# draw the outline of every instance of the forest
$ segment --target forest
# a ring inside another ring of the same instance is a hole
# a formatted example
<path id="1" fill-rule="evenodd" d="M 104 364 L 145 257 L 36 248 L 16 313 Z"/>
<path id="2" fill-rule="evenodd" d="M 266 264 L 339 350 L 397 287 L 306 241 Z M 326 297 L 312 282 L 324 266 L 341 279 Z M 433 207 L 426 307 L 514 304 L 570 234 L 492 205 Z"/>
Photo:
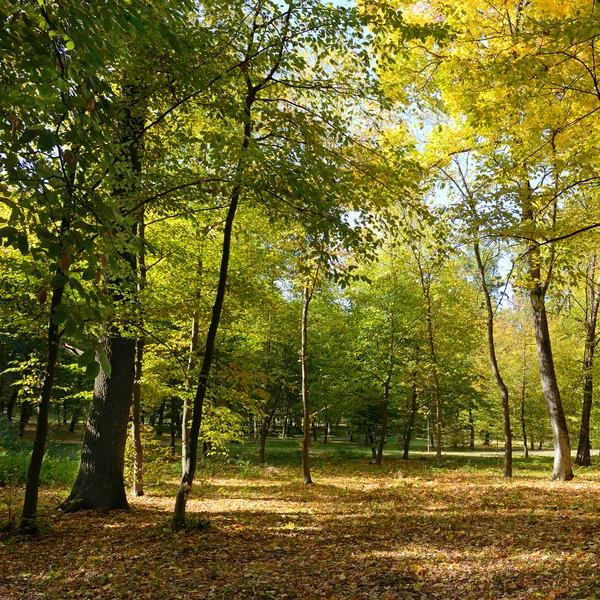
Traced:
<path id="1" fill-rule="evenodd" d="M 598 598 L 600 586 L 599 462 L 600 418 L 593 401 L 600 298 L 600 51 L 600 13 L 595 1 L 543 0 L 0 0 L 0 597 L 17 599 L 112 598 L 382 598 Z"/>

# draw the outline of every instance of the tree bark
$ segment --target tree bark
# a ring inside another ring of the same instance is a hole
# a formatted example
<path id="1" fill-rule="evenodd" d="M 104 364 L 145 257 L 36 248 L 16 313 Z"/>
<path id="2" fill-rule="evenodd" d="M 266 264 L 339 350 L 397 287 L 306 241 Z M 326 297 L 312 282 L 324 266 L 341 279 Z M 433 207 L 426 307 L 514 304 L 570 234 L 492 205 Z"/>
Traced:
<path id="1" fill-rule="evenodd" d="M 473 245 L 475 255 L 480 276 L 480 282 L 484 295 L 487 314 L 487 337 L 489 358 L 493 375 L 500 393 L 503 413 L 503 418 L 504 440 L 505 445 L 504 454 L 504 477 L 512 477 L 512 436 L 510 418 L 509 394 L 508 389 L 504 382 L 499 369 L 496 353 L 494 335 L 494 310 L 492 304 L 490 291 L 487 284 L 485 266 L 482 260 L 478 241 L 475 241 Z"/>
<path id="2" fill-rule="evenodd" d="M 594 362 L 594 355 L 596 344 L 596 330 L 598 311 L 600 304 L 600 286 L 595 280 L 597 256 L 594 254 L 588 266 L 586 277 L 586 288 L 585 343 L 583 362 L 583 396 L 581 422 L 576 460 L 576 464 L 583 466 L 591 466 L 590 429 L 590 423 L 593 395 L 593 377 L 592 370 Z"/>
<path id="3" fill-rule="evenodd" d="M 304 284 L 303 295 L 303 306 L 301 324 L 301 353 L 302 375 L 302 387 L 301 391 L 303 408 L 303 432 L 302 455 L 302 466 L 303 480 L 304 484 L 312 484 L 309 463 L 310 431 L 310 409 L 308 379 L 307 346 L 307 337 L 308 315 L 309 306 L 312 296 L 312 288 L 309 281 Z"/>
<path id="4" fill-rule="evenodd" d="M 225 223 L 221 256 L 221 260 L 217 290 L 206 340 L 204 355 L 193 405 L 193 415 L 191 421 L 189 440 L 189 453 L 186 459 L 185 468 L 176 497 L 172 525 L 174 530 L 185 528 L 185 513 L 187 501 L 195 475 L 197 459 L 199 435 L 201 427 L 203 406 L 213 359 L 216 337 L 222 312 L 227 282 L 233 224 L 243 186 L 243 180 L 245 172 L 246 154 L 250 143 L 252 131 L 251 108 L 256 97 L 257 88 L 251 85 L 247 79 L 248 91 L 245 101 L 245 117 L 244 132 L 240 159 L 237 165 L 235 179 Z"/>
<path id="5" fill-rule="evenodd" d="M 259 433 L 259 446 L 258 461 L 261 465 L 265 463 L 265 453 L 266 441 L 271 424 L 278 404 L 280 399 L 283 388 L 283 384 L 281 381 L 277 395 L 275 397 L 271 411 L 261 421 L 261 425 Z"/>
<path id="6" fill-rule="evenodd" d="M 541 277 L 541 255 L 539 245 L 535 242 L 531 242 L 528 247 L 527 258 L 530 284 L 529 295 L 533 313 L 533 320 L 537 349 L 541 383 L 549 414 L 554 444 L 554 466 L 552 479 L 566 481 L 573 479 L 571 459 L 571 449 L 567 425 L 564 413 L 555 371 L 545 303 L 545 297 L 551 271 L 544 282 Z M 529 198 L 530 190 L 528 185 L 524 211 L 524 220 L 533 224 L 533 211 Z"/>
<path id="7" fill-rule="evenodd" d="M 469 435 L 469 449 L 473 451 L 475 448 L 475 428 L 472 408 L 469 407 L 468 411 Z"/>
<path id="8" fill-rule="evenodd" d="M 132 492 L 135 497 L 140 497 L 144 495 L 143 482 L 143 452 L 141 432 L 141 384 L 143 373 L 143 365 L 145 342 L 145 336 L 143 332 L 144 317 L 140 306 L 140 333 L 137 338 L 136 343 L 134 365 L 135 376 L 133 390 L 132 419 L 132 438 L 134 449 L 133 472 Z M 146 285 L 147 273 L 145 258 L 145 251 L 142 244 L 138 259 L 138 293 L 142 292 Z M 139 217 L 139 236 L 143 243 L 145 236 L 145 224 L 143 208 Z"/>
<path id="9" fill-rule="evenodd" d="M 203 270 L 203 263 L 202 258 L 199 258 L 197 266 L 197 274 L 198 280 L 195 294 L 194 295 L 194 305 L 192 318 L 189 355 L 188 364 L 188 375 L 190 387 L 193 375 L 196 368 L 196 361 L 198 349 L 199 331 L 199 320 L 200 316 L 199 309 L 199 304 L 201 293 L 201 281 Z M 182 415 L 182 478 L 185 474 L 185 468 L 189 451 L 189 426 L 191 414 L 191 407 L 187 397 L 184 401 Z"/>
<path id="10" fill-rule="evenodd" d="M 383 452 L 385 441 L 387 435 L 388 421 L 389 393 L 389 390 L 391 378 L 391 370 L 387 375 L 384 385 L 384 400 L 382 408 L 382 425 L 376 460 L 376 465 L 381 465 Z"/>
<path id="11" fill-rule="evenodd" d="M 128 509 L 123 472 L 129 415 L 132 404 L 135 375 L 136 340 L 120 328 L 107 324 L 99 340 L 111 365 L 110 377 L 102 369 L 96 378 L 89 418 L 85 429 L 78 473 L 72 491 L 62 507 L 68 511 L 87 509 L 99 509 L 103 510 Z M 131 176 L 141 173 L 142 135 L 146 110 L 146 102 L 141 89 L 136 83 L 126 83 L 122 86 L 121 97 L 122 117 L 117 125 L 116 163 Z M 125 305 L 132 305 L 136 257 L 130 249 L 119 253 L 127 269 L 124 273 L 107 277 L 106 284 L 109 292 L 115 300 Z M 113 191 L 119 210 L 128 210 L 131 206 L 130 194 L 137 188 L 130 177 L 122 176 Z M 127 242 L 137 234 L 138 221 L 131 225 L 123 224 L 121 232 Z"/>
<path id="12" fill-rule="evenodd" d="M 27 473 L 27 480 L 24 501 L 20 525 L 21 530 L 33 532 L 37 531 L 37 516 L 39 481 L 46 445 L 48 430 L 48 420 L 50 404 L 58 360 L 59 346 L 61 334 L 59 327 L 54 321 L 57 306 L 61 304 L 64 291 L 64 285 L 54 287 L 52 295 L 48 329 L 48 338 L 47 361 L 41 393 L 38 402 L 38 415 L 33 449 Z"/>
<path id="13" fill-rule="evenodd" d="M 412 437 L 417 410 L 417 400 L 418 394 L 416 382 L 413 382 L 411 392 L 411 402 L 408 425 L 404 438 L 404 445 L 403 460 L 408 460 L 409 456 L 410 445 Z"/>
<path id="14" fill-rule="evenodd" d="M 6 409 L 6 415 L 8 420 L 12 422 L 13 417 L 14 407 L 18 398 L 18 391 L 17 387 L 13 386 L 12 389 L 11 395 L 8 402 Z"/>
<path id="15" fill-rule="evenodd" d="M 521 410 L 520 412 L 523 442 L 525 458 L 529 458 L 529 451 L 528 447 L 525 414 L 526 385 L 526 346 L 527 344 L 525 336 L 524 338 L 522 357 L 522 368 L 521 391 Z"/>
<path id="16" fill-rule="evenodd" d="M 33 411 L 31 401 L 27 399 L 23 399 L 21 403 L 21 407 L 20 414 L 18 430 L 18 437 L 23 438 L 27 424 L 29 423 L 30 418 Z"/>
<path id="17" fill-rule="evenodd" d="M 441 444 L 442 434 L 442 404 L 439 377 L 439 370 L 435 345 L 435 338 L 433 322 L 430 283 L 427 276 L 423 270 L 419 260 L 418 265 L 422 290 L 425 302 L 426 318 L 428 337 L 429 350 L 434 388 L 434 393 L 436 405 L 435 439 L 436 445 L 436 465 L 441 468 L 442 460 Z"/>
<path id="18" fill-rule="evenodd" d="M 93 398 L 87 423 L 85 428 L 80 463 L 76 480 L 69 496 L 63 505 L 64 509 L 69 512 L 86 509 L 112 510 L 117 509 L 127 510 L 128 506 L 123 475 L 125 446 L 135 373 L 134 363 L 136 339 L 122 336 L 118 331 L 110 330 L 99 339 L 111 365 L 111 374 L 109 378 L 102 368 L 95 381 Z"/>

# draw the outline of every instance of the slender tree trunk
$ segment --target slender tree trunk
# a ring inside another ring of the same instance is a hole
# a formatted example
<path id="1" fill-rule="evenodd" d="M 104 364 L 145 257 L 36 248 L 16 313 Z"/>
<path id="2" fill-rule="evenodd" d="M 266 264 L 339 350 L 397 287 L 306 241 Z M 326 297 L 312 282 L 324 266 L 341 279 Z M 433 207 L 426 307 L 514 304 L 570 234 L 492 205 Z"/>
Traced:
<path id="1" fill-rule="evenodd" d="M 56 307 L 61 304 L 64 291 L 64 285 L 55 287 L 52 294 L 48 331 L 48 340 L 47 361 L 41 393 L 38 402 L 38 414 L 34 444 L 27 475 L 27 480 L 20 529 L 33 532 L 37 531 L 37 518 L 39 479 L 45 451 L 48 431 L 48 418 L 53 386 L 58 360 L 59 345 L 61 334 L 58 326 L 54 321 Z"/>
<path id="2" fill-rule="evenodd" d="M 188 362 L 188 375 L 190 387 L 196 366 L 196 359 L 198 350 L 199 330 L 199 317 L 200 319 L 199 305 L 201 293 L 201 280 L 203 272 L 203 263 L 202 258 L 199 258 L 197 266 L 197 275 L 198 279 L 197 283 L 196 292 L 194 296 L 194 308 L 192 318 L 190 344 L 190 352 Z M 191 408 L 188 398 L 184 399 L 182 418 L 182 478 L 185 474 L 185 471 L 189 449 L 189 426 L 191 415 Z"/>
<path id="3" fill-rule="evenodd" d="M 317 435 L 316 424 L 314 420 L 312 422 L 312 430 L 313 438 L 314 442 L 317 442 Z"/>
<path id="4" fill-rule="evenodd" d="M 132 437 L 134 446 L 133 479 L 132 492 L 134 496 L 139 497 L 144 495 L 143 482 L 143 451 L 141 433 L 141 385 L 145 340 L 145 336 L 141 335 L 136 339 L 135 362 L 135 377 L 133 391 L 132 422 Z"/>
<path id="5" fill-rule="evenodd" d="M 549 280 L 549 276 L 544 283 L 541 278 L 541 257 L 539 245 L 533 241 L 529 246 L 527 254 L 528 262 L 528 273 L 530 281 L 529 295 L 533 313 L 533 320 L 538 356 L 541 384 L 549 413 L 554 445 L 554 467 L 552 479 L 567 481 L 573 478 L 571 459 L 571 448 L 567 425 L 562 404 L 554 366 L 545 302 L 545 296 Z M 524 212 L 524 220 L 533 224 L 533 210 L 527 197 Z M 528 188 L 527 193 L 531 193 Z"/>
<path id="6" fill-rule="evenodd" d="M 324 438 L 324 442 L 325 446 L 328 442 L 329 430 L 329 422 L 327 421 L 325 423 Z"/>
<path id="7" fill-rule="evenodd" d="M 79 408 L 75 408 L 72 414 L 68 430 L 71 433 L 73 433 L 78 422 L 80 414 L 80 412 Z"/>
<path id="8" fill-rule="evenodd" d="M 13 385 L 11 395 L 8 402 L 6 410 L 7 419 L 12 422 L 14 409 L 18 396 L 18 389 Z"/>
<path id="9" fill-rule="evenodd" d="M 133 390 L 132 419 L 132 439 L 134 448 L 132 493 L 136 497 L 144 496 L 143 481 L 143 452 L 141 430 L 141 385 L 143 373 L 143 365 L 145 342 L 145 336 L 143 332 L 144 317 L 140 307 L 140 333 L 136 341 L 135 358 L 135 376 Z M 142 246 L 138 259 L 139 278 L 138 283 L 138 293 L 142 292 L 146 286 L 147 272 L 144 247 Z M 139 238 L 145 240 L 145 224 L 143 208 L 139 217 Z"/>
<path id="10" fill-rule="evenodd" d="M 526 385 L 526 344 L 527 346 L 526 338 L 524 337 L 522 357 L 522 368 L 521 391 L 521 409 L 520 413 L 521 419 L 522 434 L 525 458 L 529 458 L 529 451 L 528 447 L 525 414 Z"/>
<path id="11" fill-rule="evenodd" d="M 212 364 L 217 333 L 222 312 L 226 288 L 233 224 L 243 186 L 246 156 L 252 134 L 251 108 L 256 96 L 257 88 L 251 86 L 247 79 L 248 89 L 245 104 L 245 113 L 246 119 L 240 159 L 237 166 L 234 184 L 225 223 L 221 256 L 221 260 L 217 290 L 206 340 L 204 356 L 200 371 L 198 384 L 194 400 L 189 439 L 189 452 L 186 458 L 185 468 L 176 497 L 173 518 L 173 529 L 177 530 L 185 527 L 185 513 L 187 501 L 195 475 L 200 431 L 201 427 L 203 406 L 208 386 L 208 382 Z"/>
<path id="12" fill-rule="evenodd" d="M 417 410 L 417 400 L 418 394 L 416 382 L 413 382 L 411 392 L 411 401 L 408 425 L 404 438 L 404 445 L 403 460 L 408 460 L 409 456 L 410 445 L 412 437 Z"/>
<path id="13" fill-rule="evenodd" d="M 473 245 L 479 272 L 481 285 L 485 299 L 487 314 L 487 335 L 489 358 L 494 378 L 500 393 L 503 413 L 504 439 L 505 446 L 504 455 L 504 477 L 512 477 L 512 436 L 510 418 L 509 394 L 508 389 L 504 382 L 499 369 L 496 353 L 494 335 L 494 311 L 486 279 L 485 265 L 483 263 L 480 252 L 479 244 L 476 240 Z"/>
<path id="14" fill-rule="evenodd" d="M 382 425 L 376 460 L 376 465 L 381 465 L 384 446 L 387 434 L 388 422 L 389 391 L 391 376 L 391 369 L 387 376 L 384 385 L 384 400 L 382 408 Z"/>
<path id="15" fill-rule="evenodd" d="M 583 362 L 583 395 L 582 412 L 576 463 L 581 466 L 591 466 L 590 440 L 590 423 L 593 395 L 593 375 L 592 370 L 594 362 L 594 355 L 596 344 L 596 330 L 598 311 L 600 304 L 600 288 L 595 279 L 597 257 L 594 253 L 587 270 L 586 277 L 586 304 L 585 327 L 586 335 Z"/>
<path id="16" fill-rule="evenodd" d="M 156 429 L 157 436 L 158 435 L 162 435 L 162 429 L 164 422 L 165 401 L 163 400 L 160 405 L 157 412 Z"/>
<path id="17" fill-rule="evenodd" d="M 430 284 L 419 263 L 420 276 L 422 289 L 425 301 L 426 317 L 430 357 L 434 387 L 434 393 L 436 405 L 435 439 L 436 447 L 436 463 L 439 468 L 442 463 L 441 441 L 442 439 L 442 419 L 443 415 L 439 376 L 439 370 L 435 345 L 435 338 L 432 313 L 432 307 L 430 291 Z"/>
<path id="18" fill-rule="evenodd" d="M 31 401 L 27 399 L 22 400 L 20 414 L 18 432 L 18 437 L 22 438 L 24 437 L 25 429 L 29 422 L 31 415 L 33 411 Z"/>
<path id="19" fill-rule="evenodd" d="M 468 411 L 469 435 L 469 446 L 470 450 L 475 450 L 475 430 L 473 414 L 472 408 L 469 407 Z"/>
<path id="20" fill-rule="evenodd" d="M 266 442 L 271 424 L 283 390 L 283 384 L 281 381 L 278 392 L 275 397 L 272 408 L 269 414 L 264 417 L 261 421 L 261 425 L 259 433 L 259 446 L 258 461 L 261 465 L 265 463 L 265 452 Z"/>
<path id="21" fill-rule="evenodd" d="M 302 456 L 302 471 L 304 484 L 312 484 L 309 465 L 310 429 L 310 410 L 308 380 L 307 347 L 307 338 L 308 316 L 309 305 L 312 297 L 312 288 L 307 280 L 303 290 L 303 304 L 301 328 L 301 353 L 302 375 L 302 388 L 301 392 L 303 407 L 303 433 Z"/>
<path id="22" fill-rule="evenodd" d="M 170 448 L 171 456 L 175 458 L 175 443 L 177 430 L 178 410 L 175 397 L 171 397 L 170 408 Z"/>

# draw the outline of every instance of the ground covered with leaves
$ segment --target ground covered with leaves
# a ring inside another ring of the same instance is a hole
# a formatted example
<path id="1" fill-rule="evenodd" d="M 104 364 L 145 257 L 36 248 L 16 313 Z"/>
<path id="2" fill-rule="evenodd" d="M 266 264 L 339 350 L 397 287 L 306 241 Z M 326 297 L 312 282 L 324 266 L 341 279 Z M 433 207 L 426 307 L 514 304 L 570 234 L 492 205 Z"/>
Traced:
<path id="1" fill-rule="evenodd" d="M 264 598 L 282 599 L 561 598 L 600 598 L 600 473 L 596 468 L 578 470 L 572 483 L 549 482 L 550 456 L 516 460 L 516 478 L 505 482 L 496 457 L 451 456 L 440 470 L 434 467 L 432 458 L 401 461 L 392 455 L 381 468 L 371 464 L 364 448 L 335 444 L 313 448 L 313 486 L 303 486 L 299 477 L 299 449 L 294 442 L 274 443 L 267 467 L 252 464 L 253 445 L 235 448 L 232 458 L 208 461 L 203 467 L 188 506 L 190 529 L 173 534 L 169 526 L 176 485 L 174 464 L 169 482 L 150 489 L 145 497 L 131 500 L 131 512 L 62 514 L 56 507 L 67 491 L 49 488 L 42 489 L 43 534 L 35 539 L 5 531 L 0 544 L 0 597 L 4 599 L 127 598 L 145 599 Z M 6 524 L 9 506 L 18 512 L 19 490 L 4 489 L 0 516 Z M 211 523 L 205 531 L 201 526 L 205 518 Z"/>

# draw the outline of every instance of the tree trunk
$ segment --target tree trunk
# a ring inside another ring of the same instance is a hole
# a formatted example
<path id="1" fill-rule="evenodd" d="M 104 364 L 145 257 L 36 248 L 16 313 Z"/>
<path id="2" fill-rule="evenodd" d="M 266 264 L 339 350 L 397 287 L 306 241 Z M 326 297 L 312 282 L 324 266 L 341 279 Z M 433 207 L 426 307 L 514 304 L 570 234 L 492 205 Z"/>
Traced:
<path id="1" fill-rule="evenodd" d="M 501 376 L 497 360 L 494 336 L 494 311 L 486 279 L 485 265 L 483 263 L 480 252 L 479 244 L 476 240 L 473 245 L 480 276 L 481 287 L 483 291 L 486 305 L 487 315 L 487 337 L 489 358 L 494 378 L 500 393 L 503 413 L 504 443 L 505 443 L 504 458 L 504 477 L 512 477 L 512 436 L 510 418 L 509 394 L 508 389 Z"/>
<path id="2" fill-rule="evenodd" d="M 520 411 L 521 420 L 522 434 L 525 458 L 529 458 L 529 452 L 527 438 L 525 415 L 526 384 L 526 338 L 524 337 L 522 360 L 522 369 L 521 392 L 521 413 Z"/>
<path id="3" fill-rule="evenodd" d="M 261 425 L 259 433 L 259 446 L 258 461 L 261 465 L 265 463 L 265 453 L 266 441 L 272 421 L 283 390 L 283 383 L 281 382 L 270 413 L 261 420 Z"/>
<path id="4" fill-rule="evenodd" d="M 6 415 L 8 420 L 12 422 L 14 407 L 16 403 L 18 396 L 19 391 L 18 391 L 17 387 L 13 386 L 11 394 L 6 409 Z"/>
<path id="5" fill-rule="evenodd" d="M 134 363 L 136 342 L 134 338 L 123 336 L 120 332 L 112 330 L 102 336 L 100 340 L 111 366 L 111 374 L 109 378 L 102 368 L 95 381 L 93 398 L 87 423 L 85 428 L 79 468 L 76 480 L 69 496 L 63 505 L 64 509 L 69 512 L 86 509 L 112 510 L 117 509 L 128 510 L 123 474 L 124 466 L 124 456 L 135 373 Z"/>
<path id="6" fill-rule="evenodd" d="M 145 341 L 145 336 L 141 335 L 136 339 L 135 360 L 135 377 L 133 389 L 132 424 L 132 437 L 134 448 L 133 473 L 132 492 L 134 496 L 139 497 L 144 495 L 143 482 L 143 453 L 141 433 L 141 382 L 143 370 L 143 361 Z"/>
<path id="7" fill-rule="evenodd" d="M 596 344 L 596 329 L 598 310 L 600 303 L 600 287 L 595 281 L 596 263 L 596 255 L 594 254 L 587 269 L 586 278 L 586 304 L 585 327 L 586 332 L 583 365 L 583 395 L 582 412 L 576 463 L 581 466 L 591 466 L 590 439 L 590 423 L 593 395 L 593 377 L 592 370 L 594 362 L 594 355 Z"/>
<path id="8" fill-rule="evenodd" d="M 442 460 L 441 444 L 442 436 L 442 404 L 439 377 L 439 370 L 435 345 L 435 339 L 433 323 L 431 298 L 430 291 L 430 284 L 419 263 L 420 280 L 425 301 L 426 319 L 428 335 L 428 340 L 432 373 L 434 384 L 434 393 L 436 405 L 435 439 L 436 445 L 436 465 L 441 468 Z"/>
<path id="9" fill-rule="evenodd" d="M 404 445 L 403 460 L 408 460 L 411 440 L 414 429 L 414 425 L 417 411 L 417 399 L 418 395 L 417 386 L 414 381 L 412 385 L 411 396 L 411 403 L 410 410 L 409 419 L 406 432 L 404 438 Z"/>
<path id="10" fill-rule="evenodd" d="M 473 412 L 471 408 L 468 409 L 469 429 L 469 447 L 472 452 L 475 448 L 475 428 L 474 423 Z"/>
<path id="11" fill-rule="evenodd" d="M 135 351 L 134 368 L 135 376 L 133 390 L 132 417 L 132 438 L 134 449 L 132 492 L 135 497 L 140 497 L 144 495 L 143 484 L 143 452 L 141 432 L 141 385 L 143 373 L 143 365 L 145 342 L 145 336 L 143 332 L 144 319 L 143 312 L 140 306 L 140 333 L 137 338 Z M 142 292 L 146 285 L 147 271 L 144 246 L 142 245 L 138 259 L 138 293 Z M 145 234 L 145 228 L 144 211 L 142 208 L 139 218 L 139 237 L 144 244 Z"/>
<path id="12" fill-rule="evenodd" d="M 541 258 L 539 245 L 533 241 L 529 246 L 527 254 L 528 262 L 528 273 L 530 281 L 529 297 L 533 312 L 533 320 L 537 349 L 541 383 L 549 414 L 554 444 L 554 466 L 552 479 L 565 481 L 573 479 L 571 459 L 571 449 L 568 431 L 555 372 L 545 304 L 545 296 L 549 280 L 549 276 L 544 283 L 541 278 Z M 532 209 L 528 199 L 523 216 L 527 222 L 533 222 Z"/>
<path id="13" fill-rule="evenodd" d="M 106 325 L 100 340 L 111 367 L 110 377 L 102 369 L 96 378 L 90 413 L 84 433 L 79 470 L 71 493 L 63 505 L 65 510 L 98 509 L 105 510 L 128 509 L 123 472 L 129 415 L 132 404 L 135 375 L 136 339 L 119 328 Z M 117 125 L 116 164 L 124 172 L 113 191 L 119 210 L 125 212 L 132 208 L 132 193 L 137 191 L 135 176 L 141 173 L 142 136 L 147 106 L 141 87 L 135 83 L 125 82 L 121 90 L 121 100 L 122 116 Z M 106 278 L 106 286 L 115 301 L 125 306 L 132 306 L 134 284 L 137 262 L 132 250 L 125 249 L 118 253 L 126 271 Z M 127 242 L 132 242 L 137 232 L 139 218 L 131 225 L 124 220 L 120 232 Z"/>
<path id="14" fill-rule="evenodd" d="M 217 290 L 206 340 L 204 356 L 200 371 L 198 384 L 194 400 L 189 439 L 189 452 L 186 458 L 185 468 L 176 497 L 173 518 L 173 529 L 177 530 L 185 527 L 185 513 L 187 501 L 195 475 L 199 440 L 202 418 L 203 405 L 207 390 L 214 352 L 217 332 L 222 312 L 226 288 L 233 224 L 243 186 L 246 156 L 252 134 L 251 108 L 256 96 L 257 88 L 251 86 L 247 78 L 248 92 L 245 103 L 245 114 L 246 118 L 240 160 L 238 161 L 234 183 L 224 229 L 219 276 Z"/>
<path id="15" fill-rule="evenodd" d="M 33 409 L 32 405 L 30 400 L 26 399 L 21 402 L 21 406 L 19 424 L 17 437 L 24 438 L 25 429 L 29 422 Z"/>
<path id="16" fill-rule="evenodd" d="M 160 405 L 158 409 L 158 417 L 156 423 L 156 431 L 157 435 L 162 435 L 162 428 L 164 421 L 165 401 L 163 400 Z"/>
<path id="17" fill-rule="evenodd" d="M 194 306 L 192 318 L 189 356 L 188 363 L 188 371 L 189 387 L 191 388 L 192 377 L 196 368 L 196 359 L 198 350 L 199 330 L 199 303 L 201 295 L 201 281 L 203 270 L 203 263 L 202 258 L 199 258 L 197 266 L 197 275 L 198 279 L 196 291 L 194 297 Z M 188 398 L 185 398 L 183 403 L 182 424 L 182 478 L 185 474 L 185 468 L 189 451 L 189 426 L 191 414 L 191 407 Z"/>
<path id="18" fill-rule="evenodd" d="M 175 442 L 177 430 L 178 410 L 176 403 L 176 398 L 172 396 L 170 404 L 170 448 L 171 456 L 174 457 L 176 453 L 175 448 Z"/>
<path id="19" fill-rule="evenodd" d="M 381 465 L 384 446 L 387 434 L 388 422 L 389 391 L 391 376 L 391 370 L 388 374 L 384 383 L 384 400 L 382 410 L 382 425 L 376 460 L 376 465 Z"/>
<path id="20" fill-rule="evenodd" d="M 322 442 L 326 445 L 328 443 L 329 429 L 329 423 L 327 420 L 325 423 L 324 438 L 324 442 Z"/>
<path id="21" fill-rule="evenodd" d="M 69 425 L 68 431 L 72 433 L 75 431 L 75 428 L 78 422 L 80 414 L 80 410 L 76 407 L 73 412 L 72 415 Z"/>
<path id="22" fill-rule="evenodd" d="M 54 322 L 56 307 L 61 304 L 65 286 L 61 285 L 53 289 L 49 319 L 47 361 L 41 393 L 38 402 L 38 415 L 33 449 L 28 469 L 26 487 L 20 529 L 33 532 L 37 531 L 37 516 L 39 480 L 46 445 L 48 429 L 48 420 L 51 397 L 58 359 L 60 336 L 59 325 Z"/>
<path id="23" fill-rule="evenodd" d="M 313 438 L 314 442 L 317 442 L 317 433 L 315 421 L 313 419 L 312 424 L 312 430 Z"/>
<path id="24" fill-rule="evenodd" d="M 308 280 L 303 288 L 303 305 L 301 325 L 301 354 L 302 376 L 302 388 L 301 392 L 303 407 L 303 433 L 302 456 L 302 471 L 304 484 L 312 484 L 309 465 L 310 425 L 310 411 L 308 381 L 307 343 L 308 310 L 312 295 L 312 289 Z"/>

